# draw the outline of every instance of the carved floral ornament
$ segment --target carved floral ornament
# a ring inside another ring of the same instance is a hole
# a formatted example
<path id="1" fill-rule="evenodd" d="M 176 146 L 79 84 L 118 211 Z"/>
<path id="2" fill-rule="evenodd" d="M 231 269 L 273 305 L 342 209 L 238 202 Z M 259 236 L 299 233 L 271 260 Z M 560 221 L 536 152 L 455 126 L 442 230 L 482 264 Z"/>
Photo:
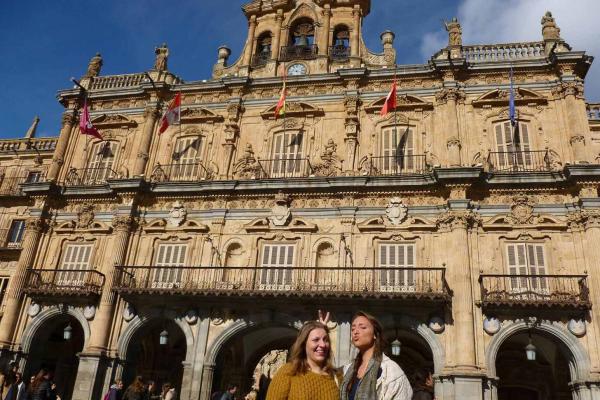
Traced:
<path id="1" fill-rule="evenodd" d="M 563 82 L 559 84 L 552 89 L 552 93 L 555 98 L 559 99 L 563 99 L 569 96 L 574 96 L 578 99 L 584 99 L 584 88 L 583 83 L 579 81 L 573 82 Z"/>
<path id="2" fill-rule="evenodd" d="M 426 101 L 419 97 L 411 95 L 403 94 L 397 94 L 397 103 L 396 110 L 407 111 L 430 110 L 434 108 L 433 103 Z M 364 107 L 366 114 L 379 114 L 383 105 L 385 104 L 386 97 L 381 97 L 379 99 Z"/>
<path id="3" fill-rule="evenodd" d="M 464 102 L 466 98 L 466 94 L 463 90 L 455 88 L 444 88 L 436 93 L 436 102 L 439 104 L 444 104 L 451 100 L 460 103 Z"/>
<path id="4" fill-rule="evenodd" d="M 437 229 L 444 230 L 465 229 L 481 227 L 482 223 L 482 219 L 480 215 L 470 210 L 466 211 L 449 211 L 439 216 L 436 220 Z"/>
<path id="5" fill-rule="evenodd" d="M 184 108 L 181 112 L 181 121 L 188 123 L 209 123 L 222 122 L 224 121 L 224 117 L 213 112 L 205 108 Z"/>
<path id="6" fill-rule="evenodd" d="M 518 195 L 513 198 L 513 202 L 510 213 L 507 219 L 511 224 L 528 224 L 535 223 L 534 208 L 534 204 L 533 200 L 526 196 L 522 195 Z"/>
<path id="7" fill-rule="evenodd" d="M 341 161 L 337 153 L 337 146 L 333 140 L 334 139 L 329 139 L 329 140 L 320 156 L 321 162 L 315 164 L 313 168 L 315 176 L 332 177 L 337 175 L 341 170 Z"/>
<path id="8" fill-rule="evenodd" d="M 302 102 L 296 102 L 290 101 L 286 103 L 286 118 L 293 117 L 316 117 L 324 115 L 324 111 L 322 108 L 316 107 L 310 104 Z M 276 106 L 274 105 L 260 114 L 263 119 L 275 119 L 275 110 Z"/>
<path id="9" fill-rule="evenodd" d="M 600 210 L 578 210 L 578 211 L 571 213 L 567 215 L 567 221 L 571 229 L 579 229 L 596 228 L 600 228 Z"/>
<path id="10" fill-rule="evenodd" d="M 137 122 L 121 114 L 103 114 L 93 119 L 92 122 L 93 125 L 98 128 L 134 128 L 138 126 Z"/>
<path id="11" fill-rule="evenodd" d="M 407 206 L 403 204 L 402 200 L 398 197 L 393 197 L 387 205 L 385 213 L 388 220 L 392 225 L 398 225 L 405 221 L 407 216 Z"/>
<path id="12" fill-rule="evenodd" d="M 234 174 L 237 178 L 242 179 L 256 179 L 260 178 L 262 169 L 258 162 L 256 158 L 251 144 L 247 144 L 242 155 L 239 160 L 235 163 L 234 168 Z"/>
<path id="13" fill-rule="evenodd" d="M 269 220 L 274 226 L 278 227 L 285 226 L 289 222 L 291 215 L 290 204 L 291 200 L 287 194 L 280 192 L 275 196 L 275 205 L 272 209 L 272 214 L 269 218 Z"/>
<path id="14" fill-rule="evenodd" d="M 505 107 L 509 100 L 509 91 L 500 89 L 496 89 L 484 94 L 472 102 L 473 107 Z M 521 88 L 515 88 L 515 105 L 519 106 L 536 105 L 544 105 L 548 103 L 548 99 L 541 94 L 533 91 Z"/>

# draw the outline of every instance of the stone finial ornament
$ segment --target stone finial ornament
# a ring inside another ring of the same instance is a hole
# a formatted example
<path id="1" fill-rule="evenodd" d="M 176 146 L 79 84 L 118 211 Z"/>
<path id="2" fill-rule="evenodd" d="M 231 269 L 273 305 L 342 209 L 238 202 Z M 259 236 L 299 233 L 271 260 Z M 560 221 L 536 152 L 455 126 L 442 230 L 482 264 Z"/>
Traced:
<path id="1" fill-rule="evenodd" d="M 100 53 L 95 53 L 97 54 L 93 57 L 92 57 L 88 65 L 87 71 L 85 75 L 83 76 L 86 78 L 97 77 L 100 73 L 101 69 L 103 65 L 103 61 L 102 57 Z"/>
<path id="2" fill-rule="evenodd" d="M 560 34 L 560 29 L 557 24 L 551 12 L 548 11 L 542 18 L 541 22 L 542 26 L 542 33 L 544 41 L 548 41 L 559 40 L 561 39 Z"/>
<path id="3" fill-rule="evenodd" d="M 158 71 L 166 71 L 168 67 L 167 66 L 168 59 L 169 55 L 169 50 L 166 43 L 164 43 L 159 47 L 155 47 L 155 56 L 156 54 L 155 60 L 154 69 Z"/>
<path id="4" fill-rule="evenodd" d="M 34 138 L 36 133 L 37 127 L 40 121 L 40 120 L 39 116 L 36 115 L 33 120 L 32 124 L 26 133 L 25 138 Z"/>
<path id="5" fill-rule="evenodd" d="M 449 40 L 448 45 L 451 46 L 462 46 L 462 30 L 461 26 L 456 17 L 455 17 L 449 22 L 445 22 L 445 26 L 449 36 Z"/>

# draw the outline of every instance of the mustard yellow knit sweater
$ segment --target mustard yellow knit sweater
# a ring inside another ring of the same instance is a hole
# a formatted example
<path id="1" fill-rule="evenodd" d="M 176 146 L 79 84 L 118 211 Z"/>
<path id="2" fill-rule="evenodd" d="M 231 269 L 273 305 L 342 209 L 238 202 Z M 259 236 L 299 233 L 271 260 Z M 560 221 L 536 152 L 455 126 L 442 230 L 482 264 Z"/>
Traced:
<path id="1" fill-rule="evenodd" d="M 267 394 L 266 400 L 339 400 L 339 390 L 333 376 L 321 375 L 312 372 L 291 376 L 292 365 L 288 363 L 280 368 L 270 384 Z"/>

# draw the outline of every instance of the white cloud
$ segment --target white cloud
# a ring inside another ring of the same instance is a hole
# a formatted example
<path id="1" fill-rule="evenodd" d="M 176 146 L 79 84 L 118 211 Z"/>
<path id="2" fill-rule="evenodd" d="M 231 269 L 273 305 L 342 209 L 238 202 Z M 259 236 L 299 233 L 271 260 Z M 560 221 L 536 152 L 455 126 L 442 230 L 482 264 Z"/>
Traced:
<path id="1" fill-rule="evenodd" d="M 600 13 L 600 1 L 592 0 L 461 0 L 458 9 L 458 16 L 463 29 L 463 40 L 465 44 L 507 43 L 525 41 L 537 41 L 542 39 L 540 20 L 546 11 L 551 11 L 561 29 L 561 36 L 576 50 L 585 50 L 589 55 L 598 56 L 596 63 L 600 64 L 600 25 L 597 18 Z M 428 58 L 447 43 L 447 36 L 443 30 L 426 34 L 422 39 L 421 50 L 424 57 Z M 591 101 L 600 101 L 600 65 L 593 65 L 586 79 L 586 97 Z"/>

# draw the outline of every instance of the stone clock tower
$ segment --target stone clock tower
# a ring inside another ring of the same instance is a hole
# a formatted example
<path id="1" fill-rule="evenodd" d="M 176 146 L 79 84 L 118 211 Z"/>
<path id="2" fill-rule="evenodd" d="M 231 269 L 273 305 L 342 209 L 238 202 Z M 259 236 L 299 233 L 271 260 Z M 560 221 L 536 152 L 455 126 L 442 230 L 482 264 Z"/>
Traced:
<path id="1" fill-rule="evenodd" d="M 254 0 L 242 7 L 249 24 L 247 39 L 242 53 L 236 61 L 229 65 L 230 50 L 226 47 L 219 48 L 218 61 L 213 70 L 213 77 L 236 76 L 267 77 L 276 76 L 284 69 L 278 67 L 283 63 L 289 76 L 299 75 L 331 73 L 344 68 L 360 67 L 379 68 L 395 65 L 396 55 L 393 45 L 394 33 L 387 31 L 381 35 L 383 53 L 375 53 L 366 48 L 362 35 L 362 20 L 370 11 L 371 0 Z"/>

